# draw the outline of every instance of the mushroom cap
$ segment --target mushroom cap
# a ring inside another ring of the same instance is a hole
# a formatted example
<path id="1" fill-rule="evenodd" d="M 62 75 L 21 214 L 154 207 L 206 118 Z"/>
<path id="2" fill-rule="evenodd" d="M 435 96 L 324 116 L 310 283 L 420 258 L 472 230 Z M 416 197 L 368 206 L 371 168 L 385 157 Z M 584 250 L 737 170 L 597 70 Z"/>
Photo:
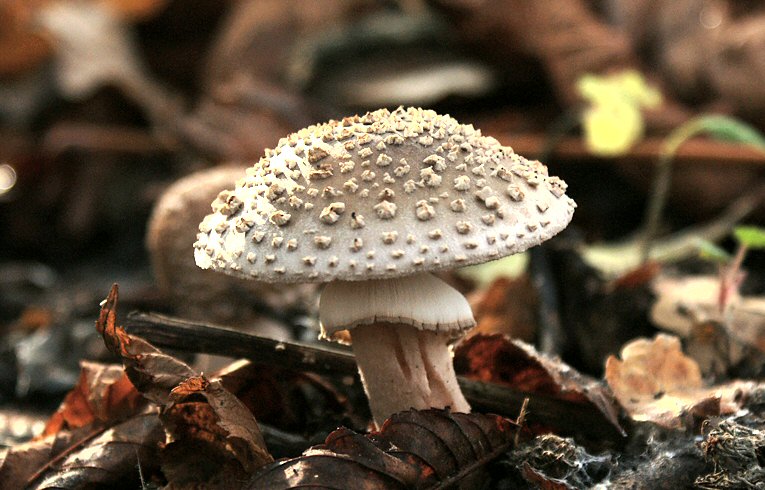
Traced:
<path id="1" fill-rule="evenodd" d="M 212 204 L 213 212 L 202 220 L 194 247 L 197 266 L 272 282 L 321 282 L 388 278 L 484 262 L 521 252 L 550 238 L 568 226 L 576 204 L 565 194 L 566 185 L 560 178 L 548 176 L 546 167 L 537 161 L 529 161 L 469 125 L 462 125 L 449 116 L 417 108 L 400 108 L 392 112 L 385 109 L 305 128 L 284 138 L 238 181 L 234 190 L 221 192 Z"/>
<path id="2" fill-rule="evenodd" d="M 207 270 L 202 270 L 197 267 L 189 250 L 198 232 L 198 224 L 209 211 L 210 203 L 221 190 L 231 186 L 246 170 L 246 165 L 231 164 L 197 171 L 178 179 L 164 191 L 154 206 L 147 226 L 146 241 L 154 277 L 161 292 L 169 297 L 180 309 L 188 319 L 239 325 L 243 326 L 264 323 L 253 302 L 253 298 L 277 310 L 294 308 L 310 311 L 315 310 L 319 293 L 317 284 L 294 284 L 289 287 L 252 280 L 232 278 Z M 228 298 L 224 303 L 219 299 L 223 297 Z"/>
<path id="3" fill-rule="evenodd" d="M 474 327 L 476 323 L 467 299 L 458 291 L 437 277 L 427 273 L 413 275 L 395 279 L 366 281 L 360 282 L 335 281 L 325 286 L 321 294 L 320 311 L 321 337 L 334 340 L 337 332 L 375 323 L 391 323 L 409 325 L 417 329 L 447 334 L 455 338 L 462 336 L 464 332 Z"/>

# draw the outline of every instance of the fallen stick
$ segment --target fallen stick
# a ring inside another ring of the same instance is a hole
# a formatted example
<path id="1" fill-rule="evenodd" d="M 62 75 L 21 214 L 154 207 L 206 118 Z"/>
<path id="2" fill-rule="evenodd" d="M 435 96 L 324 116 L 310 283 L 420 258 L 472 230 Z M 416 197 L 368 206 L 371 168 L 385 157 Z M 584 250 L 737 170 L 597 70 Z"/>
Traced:
<path id="1" fill-rule="evenodd" d="M 353 356 L 350 351 L 327 346 L 320 346 L 274 340 L 200 322 L 195 322 L 153 313 L 140 313 L 132 312 L 124 323 L 124 327 L 128 333 L 144 338 L 156 346 L 180 351 L 220 355 L 235 358 L 246 358 L 255 363 L 274 365 L 288 369 L 344 376 L 357 376 L 357 367 Z M 567 434 L 577 434 L 594 441 L 619 440 L 624 434 L 608 422 L 602 414 L 592 407 L 544 395 L 522 392 L 498 384 L 481 382 L 458 375 L 458 381 L 464 395 L 474 409 L 483 412 L 490 412 L 513 418 L 518 415 L 525 399 L 529 399 L 526 420 L 532 424 L 541 424 Z"/>

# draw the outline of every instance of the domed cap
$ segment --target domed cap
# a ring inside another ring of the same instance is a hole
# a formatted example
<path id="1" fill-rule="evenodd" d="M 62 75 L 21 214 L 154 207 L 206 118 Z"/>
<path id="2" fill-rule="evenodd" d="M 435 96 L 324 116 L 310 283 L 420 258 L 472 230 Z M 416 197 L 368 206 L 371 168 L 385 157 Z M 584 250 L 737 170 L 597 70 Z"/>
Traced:
<path id="1" fill-rule="evenodd" d="M 283 282 L 381 279 L 484 262 L 517 253 L 546 240 L 567 226 L 576 205 L 565 193 L 566 185 L 560 178 L 548 176 L 546 167 L 537 161 L 529 161 L 469 125 L 461 125 L 453 118 L 417 108 L 399 109 L 392 112 L 384 109 L 303 129 L 284 138 L 238 181 L 234 190 L 221 192 L 212 205 L 214 211 L 203 220 L 194 246 L 196 265 L 236 275 Z"/>

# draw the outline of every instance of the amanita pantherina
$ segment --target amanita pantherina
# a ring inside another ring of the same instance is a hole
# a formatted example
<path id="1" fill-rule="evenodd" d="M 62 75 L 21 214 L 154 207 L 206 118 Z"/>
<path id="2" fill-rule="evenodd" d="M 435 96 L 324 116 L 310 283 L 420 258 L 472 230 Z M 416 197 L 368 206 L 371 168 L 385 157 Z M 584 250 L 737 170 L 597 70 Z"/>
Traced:
<path id="1" fill-rule="evenodd" d="M 239 164 L 231 164 L 197 171 L 177 180 L 165 190 L 155 204 L 147 226 L 146 245 L 151 261 L 152 270 L 159 290 L 170 299 L 186 319 L 228 324 L 243 328 L 254 328 L 259 335 L 277 338 L 285 338 L 287 334 L 280 325 L 266 319 L 256 306 L 262 303 L 273 309 L 298 309 L 314 313 L 319 293 L 317 284 L 296 284 L 286 288 L 281 285 L 243 279 L 235 279 L 197 268 L 189 249 L 198 232 L 198 224 L 210 210 L 210 203 L 221 190 L 231 187 L 236 180 L 243 175 L 247 167 Z M 220 301 L 221 296 L 228 299 L 225 303 Z"/>
<path id="2" fill-rule="evenodd" d="M 565 182 L 549 175 L 541 162 L 529 161 L 469 125 L 462 125 L 450 117 L 415 108 L 391 111 L 385 109 L 305 128 L 284 138 L 238 181 L 234 190 L 222 192 L 212 204 L 213 212 L 203 220 L 194 246 L 197 265 L 234 275 L 276 282 L 328 282 L 321 297 L 320 316 L 324 336 L 331 337 L 339 330 L 351 328 L 352 343 L 375 421 L 381 423 L 394 412 L 410 408 L 449 407 L 456 412 L 470 409 L 458 388 L 447 343 L 475 324 L 469 308 L 461 294 L 427 272 L 488 261 L 523 251 L 555 235 L 571 221 L 575 204 L 565 193 Z"/>

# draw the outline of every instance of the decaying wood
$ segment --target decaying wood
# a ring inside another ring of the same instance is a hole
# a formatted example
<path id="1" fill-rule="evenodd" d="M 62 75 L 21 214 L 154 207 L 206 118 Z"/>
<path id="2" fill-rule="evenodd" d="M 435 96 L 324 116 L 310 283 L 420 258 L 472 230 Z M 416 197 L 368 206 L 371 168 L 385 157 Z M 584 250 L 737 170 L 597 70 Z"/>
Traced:
<path id="1" fill-rule="evenodd" d="M 319 347 L 264 338 L 216 326 L 150 313 L 131 313 L 123 324 L 128 333 L 145 338 L 157 347 L 183 351 L 246 358 L 256 362 L 324 374 L 332 374 L 342 376 L 356 376 L 357 370 L 355 361 L 350 351 L 324 346 Z M 591 408 L 551 397 L 518 391 L 492 383 L 485 383 L 457 376 L 463 393 L 475 411 L 495 413 L 510 417 L 518 416 L 525 399 L 529 399 L 526 418 L 530 423 L 541 424 L 567 434 L 579 434 L 590 440 L 617 441 L 621 436 L 613 426 L 604 422 L 603 416 Z"/>

